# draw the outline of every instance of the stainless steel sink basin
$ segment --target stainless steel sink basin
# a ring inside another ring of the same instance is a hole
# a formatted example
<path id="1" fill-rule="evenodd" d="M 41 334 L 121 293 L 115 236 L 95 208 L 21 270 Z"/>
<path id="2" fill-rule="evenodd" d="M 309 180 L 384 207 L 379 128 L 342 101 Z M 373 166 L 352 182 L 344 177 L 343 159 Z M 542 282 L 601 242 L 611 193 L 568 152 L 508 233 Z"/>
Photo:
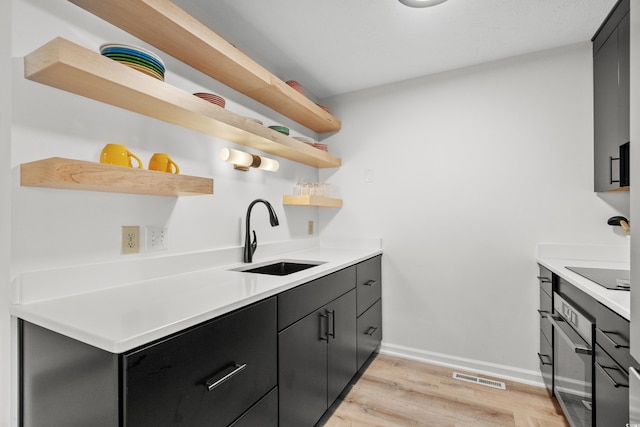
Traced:
<path id="1" fill-rule="evenodd" d="M 270 264 L 253 267 L 243 267 L 233 270 L 244 272 L 262 274 L 282 276 L 288 275 L 297 272 L 301 271 L 323 264 L 322 262 L 308 261 L 278 261 Z"/>

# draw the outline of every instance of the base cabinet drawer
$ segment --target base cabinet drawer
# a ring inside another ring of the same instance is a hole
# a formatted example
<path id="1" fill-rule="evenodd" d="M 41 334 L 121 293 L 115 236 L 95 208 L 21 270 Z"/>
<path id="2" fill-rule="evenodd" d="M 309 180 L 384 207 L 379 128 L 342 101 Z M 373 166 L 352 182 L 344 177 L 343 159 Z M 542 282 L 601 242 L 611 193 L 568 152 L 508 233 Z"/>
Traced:
<path id="1" fill-rule="evenodd" d="M 622 426 L 626 426 L 629 421 L 629 376 L 600 346 L 596 344 L 595 349 L 596 354 L 595 377 L 596 427 Z"/>
<path id="2" fill-rule="evenodd" d="M 230 427 L 278 427 L 278 388 L 276 387 L 231 425 Z"/>
<path id="3" fill-rule="evenodd" d="M 382 339 L 382 300 L 379 300 L 357 319 L 357 367 L 358 371 L 380 344 Z"/>
<path id="4" fill-rule="evenodd" d="M 264 301 L 232 313 L 157 343 L 126 354 L 123 358 L 123 399 L 126 427 L 196 426 L 228 426 L 270 390 L 276 386 L 277 376 L 276 298 L 271 298 Z"/>
<path id="5" fill-rule="evenodd" d="M 551 343 L 547 340 L 541 328 L 540 335 L 540 351 L 538 354 L 539 361 L 539 365 L 542 377 L 546 387 L 551 394 L 553 391 L 553 352 Z"/>
<path id="6" fill-rule="evenodd" d="M 381 289 L 382 285 L 381 278 L 381 255 L 357 264 L 356 281 L 357 279 L 357 315 L 359 316 L 363 313 L 377 301 L 381 298 Z"/>

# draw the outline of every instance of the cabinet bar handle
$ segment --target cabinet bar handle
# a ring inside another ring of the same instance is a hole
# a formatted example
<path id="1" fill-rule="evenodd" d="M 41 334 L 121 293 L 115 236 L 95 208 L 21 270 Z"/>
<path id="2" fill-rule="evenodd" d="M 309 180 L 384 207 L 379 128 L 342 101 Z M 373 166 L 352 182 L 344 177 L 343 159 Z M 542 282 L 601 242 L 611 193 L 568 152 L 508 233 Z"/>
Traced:
<path id="1" fill-rule="evenodd" d="M 589 347 L 581 343 L 574 343 L 567 333 L 563 329 L 559 324 L 559 322 L 566 322 L 562 317 L 550 315 L 547 318 L 551 323 L 554 327 L 554 330 L 559 333 L 559 336 L 563 338 L 568 345 L 573 349 L 575 353 L 579 354 L 592 355 L 594 351 Z"/>
<path id="2" fill-rule="evenodd" d="M 550 279 L 547 277 L 541 276 L 537 276 L 537 277 L 541 283 L 551 283 L 551 279 Z"/>
<path id="3" fill-rule="evenodd" d="M 618 157 L 609 156 L 609 176 L 610 184 L 617 183 L 618 183 L 620 182 L 619 178 L 618 180 L 613 180 L 613 169 L 612 165 L 613 161 L 618 161 L 621 159 Z"/>
<path id="4" fill-rule="evenodd" d="M 375 280 L 370 280 L 366 282 L 362 285 L 367 286 L 372 286 L 376 284 L 378 282 Z"/>
<path id="5" fill-rule="evenodd" d="M 371 326 L 373 327 L 369 327 L 365 333 L 365 335 L 373 336 L 372 335 L 379 328 Z"/>
<path id="6" fill-rule="evenodd" d="M 550 314 L 549 311 L 543 310 L 542 310 L 539 309 L 537 310 L 542 320 L 543 319 L 548 317 L 546 316 Z"/>
<path id="7" fill-rule="evenodd" d="M 630 384 L 621 384 L 616 381 L 615 380 L 607 371 L 607 369 L 609 369 L 618 371 L 620 370 L 616 367 L 606 366 L 602 366 L 600 363 L 596 362 L 596 366 L 608 379 L 613 385 L 616 388 L 622 387 L 624 388 L 628 388 Z"/>
<path id="8" fill-rule="evenodd" d="M 229 368 L 222 372 L 228 371 L 228 369 L 232 369 L 232 371 L 227 373 L 217 380 L 218 375 L 206 381 L 205 385 L 209 391 L 211 391 L 234 376 L 236 375 L 247 367 L 246 363 L 242 364 L 236 364 L 232 367 Z"/>
<path id="9" fill-rule="evenodd" d="M 331 315 L 331 327 L 330 329 L 328 325 L 327 329 L 328 331 L 330 330 L 331 332 L 328 332 L 328 335 L 335 339 L 335 310 L 327 310 L 327 314 L 330 315 Z M 329 324 L 329 319 L 327 321 Z"/>
<path id="10" fill-rule="evenodd" d="M 320 313 L 319 316 L 319 320 L 320 320 L 319 324 L 320 330 L 320 334 L 319 339 L 323 341 L 329 341 L 328 332 L 327 334 L 323 333 L 323 322 L 324 324 L 323 319 L 326 319 L 327 327 L 327 333 L 328 331 L 328 315 L 326 314 Z"/>
<path id="11" fill-rule="evenodd" d="M 542 365 L 553 365 L 553 364 L 550 357 L 548 355 L 540 354 L 542 353 L 537 353 L 538 356 Z M 547 358 L 548 361 L 546 363 L 544 359 L 543 361 L 543 357 Z"/>
<path id="12" fill-rule="evenodd" d="M 612 345 L 616 348 L 630 348 L 629 345 L 620 344 L 613 340 L 609 335 L 610 334 L 618 335 L 616 334 L 618 333 L 607 331 L 605 331 L 598 329 Z"/>

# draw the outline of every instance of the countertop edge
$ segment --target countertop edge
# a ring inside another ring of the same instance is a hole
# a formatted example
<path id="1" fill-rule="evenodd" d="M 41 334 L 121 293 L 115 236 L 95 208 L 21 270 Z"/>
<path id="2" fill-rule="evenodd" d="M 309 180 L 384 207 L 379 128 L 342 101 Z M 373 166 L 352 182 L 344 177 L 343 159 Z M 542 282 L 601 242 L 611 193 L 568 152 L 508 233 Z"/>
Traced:
<path id="1" fill-rule="evenodd" d="M 356 249 L 336 262 L 328 262 L 314 271 L 304 271 L 287 276 L 282 276 L 279 280 L 273 276 L 264 279 L 266 283 L 274 282 L 273 286 L 268 286 L 263 290 L 242 298 L 238 298 L 221 303 L 211 303 L 210 307 L 194 311 L 187 315 L 158 324 L 154 327 L 140 332 L 127 334 L 120 331 L 107 332 L 97 330 L 80 321 L 82 315 L 75 316 L 76 321 L 69 321 L 73 316 L 56 315 L 56 307 L 64 307 L 66 303 L 73 305 L 72 301 L 82 302 L 88 296 L 99 294 L 112 296 L 142 286 L 149 286 L 155 279 L 120 287 L 30 304 L 11 304 L 9 311 L 11 315 L 114 354 L 123 353 L 155 341 L 278 294 L 287 290 L 383 254 L 382 249 L 374 250 Z M 328 247 L 283 254 L 272 259 L 309 259 L 317 256 L 318 251 L 334 251 Z M 210 269 L 211 275 L 221 274 L 237 267 L 237 263 L 224 266 L 218 266 Z M 195 272 L 185 273 L 184 277 L 190 274 L 206 274 L 208 270 L 200 270 Z M 252 273 L 232 272 L 238 276 Z M 269 261 L 269 259 L 263 259 L 259 264 Z M 92 319 L 95 323 L 99 323 L 99 319 Z"/>
<path id="2" fill-rule="evenodd" d="M 599 268 L 616 269 L 630 269 L 629 262 L 583 260 L 569 259 L 544 258 L 538 257 L 537 262 L 570 283 L 580 290 L 584 292 L 625 319 L 630 320 L 630 291 L 609 290 L 565 268 L 567 266 Z"/>

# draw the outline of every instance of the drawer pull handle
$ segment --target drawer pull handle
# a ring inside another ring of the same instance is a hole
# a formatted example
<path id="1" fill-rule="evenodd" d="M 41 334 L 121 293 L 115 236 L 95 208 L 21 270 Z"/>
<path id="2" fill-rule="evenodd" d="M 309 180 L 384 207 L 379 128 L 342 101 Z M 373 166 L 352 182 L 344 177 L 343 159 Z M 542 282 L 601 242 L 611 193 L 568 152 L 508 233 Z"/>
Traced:
<path id="1" fill-rule="evenodd" d="M 596 366 L 608 379 L 611 382 L 615 388 L 623 387 L 624 388 L 628 388 L 630 384 L 621 384 L 616 381 L 607 371 L 608 370 L 613 370 L 618 371 L 620 370 L 616 367 L 606 366 L 602 366 L 600 363 L 596 362 Z"/>
<path id="2" fill-rule="evenodd" d="M 540 315 L 541 320 L 542 319 L 547 318 L 547 315 L 551 314 L 548 312 L 550 311 L 542 310 L 539 309 L 537 310 Z"/>
<path id="3" fill-rule="evenodd" d="M 372 286 L 376 284 L 378 282 L 375 280 L 370 280 L 366 282 L 362 285 L 367 286 Z"/>
<path id="4" fill-rule="evenodd" d="M 369 327 L 365 333 L 365 335 L 367 335 L 371 336 L 376 332 L 378 328 L 371 326 L 373 327 Z"/>
<path id="5" fill-rule="evenodd" d="M 243 364 L 235 364 L 234 366 L 227 369 L 222 372 L 226 372 L 230 369 L 233 369 L 224 375 L 220 378 L 218 378 L 218 375 L 206 381 L 205 385 L 209 391 L 211 391 L 239 373 L 247 367 L 247 363 Z"/>
<path id="6" fill-rule="evenodd" d="M 541 283 L 551 283 L 551 279 L 550 279 L 547 277 L 541 276 L 537 276 L 537 277 Z"/>
<path id="7" fill-rule="evenodd" d="M 618 343 L 612 339 L 609 335 L 610 334 L 615 335 L 619 335 L 617 334 L 618 333 L 605 331 L 598 329 L 611 344 L 616 348 L 629 348 L 629 345 L 621 344 Z"/>
<path id="8" fill-rule="evenodd" d="M 537 353 L 538 356 L 542 365 L 553 365 L 553 364 L 550 357 L 547 355 L 539 353 Z M 543 358 L 547 358 L 547 361 L 543 360 Z"/>

